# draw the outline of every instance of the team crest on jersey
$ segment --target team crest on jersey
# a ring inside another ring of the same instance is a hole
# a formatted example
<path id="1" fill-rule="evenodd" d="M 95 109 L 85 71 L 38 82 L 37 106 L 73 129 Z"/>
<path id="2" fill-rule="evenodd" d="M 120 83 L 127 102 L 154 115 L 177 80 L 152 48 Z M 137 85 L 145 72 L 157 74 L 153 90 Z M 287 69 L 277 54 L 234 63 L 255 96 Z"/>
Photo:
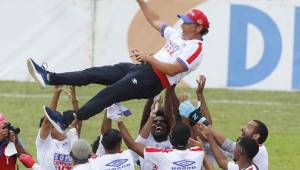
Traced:
<path id="1" fill-rule="evenodd" d="M 128 159 L 117 159 L 105 165 L 106 166 L 118 167 L 122 165 L 128 161 Z"/>
<path id="2" fill-rule="evenodd" d="M 195 164 L 195 161 L 183 160 L 175 162 L 172 163 L 174 164 L 181 167 L 187 167 L 192 165 Z M 192 166 L 191 168 L 193 169 Z"/>

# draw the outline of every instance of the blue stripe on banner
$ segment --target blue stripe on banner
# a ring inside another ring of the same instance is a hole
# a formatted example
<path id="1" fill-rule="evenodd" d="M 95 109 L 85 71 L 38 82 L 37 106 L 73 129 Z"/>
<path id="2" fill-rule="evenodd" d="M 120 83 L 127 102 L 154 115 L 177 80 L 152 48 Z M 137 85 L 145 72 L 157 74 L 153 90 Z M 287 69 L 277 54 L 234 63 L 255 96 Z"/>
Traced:
<path id="1" fill-rule="evenodd" d="M 300 7 L 297 7 L 295 10 L 295 20 L 294 43 L 294 52 L 292 76 L 292 89 L 300 89 Z"/>

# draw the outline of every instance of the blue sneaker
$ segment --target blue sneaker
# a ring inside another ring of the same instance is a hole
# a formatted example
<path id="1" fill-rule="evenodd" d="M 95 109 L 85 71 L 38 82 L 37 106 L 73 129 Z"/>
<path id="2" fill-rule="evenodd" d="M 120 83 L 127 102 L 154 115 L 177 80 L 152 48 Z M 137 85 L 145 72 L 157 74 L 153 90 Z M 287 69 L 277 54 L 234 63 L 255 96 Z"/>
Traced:
<path id="1" fill-rule="evenodd" d="M 44 111 L 47 117 L 50 122 L 59 133 L 63 134 L 65 129 L 68 127 L 66 123 L 64 121 L 62 114 L 60 114 L 60 113 L 56 111 L 52 111 L 49 107 L 45 106 L 43 106 Z"/>
<path id="2" fill-rule="evenodd" d="M 50 72 L 48 71 L 42 66 L 40 66 L 34 62 L 30 57 L 27 61 L 27 65 L 29 72 L 30 73 L 32 77 L 35 81 L 41 88 L 45 88 L 49 83 L 49 81 L 47 79 L 47 74 Z"/>

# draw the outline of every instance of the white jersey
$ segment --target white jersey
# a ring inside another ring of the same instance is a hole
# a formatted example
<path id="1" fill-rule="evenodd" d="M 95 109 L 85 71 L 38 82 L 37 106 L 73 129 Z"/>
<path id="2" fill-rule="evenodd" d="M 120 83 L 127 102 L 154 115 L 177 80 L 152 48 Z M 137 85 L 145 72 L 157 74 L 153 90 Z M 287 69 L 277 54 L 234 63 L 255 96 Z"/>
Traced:
<path id="1" fill-rule="evenodd" d="M 184 150 L 168 149 L 163 149 L 147 147 L 144 151 L 144 156 L 145 162 L 149 161 L 155 163 L 156 167 L 149 170 L 185 170 L 189 169 L 200 170 L 203 164 L 204 154 L 205 156 L 204 150 L 198 147 L 196 147 L 189 149 Z"/>
<path id="2" fill-rule="evenodd" d="M 229 170 L 239 170 L 239 166 L 235 163 L 231 161 L 229 163 L 228 161 L 227 168 Z M 255 166 L 253 165 L 250 166 L 243 170 L 257 170 Z"/>
<path id="3" fill-rule="evenodd" d="M 188 74 L 194 70 L 198 67 L 202 60 L 202 41 L 197 39 L 189 40 L 182 40 L 182 31 L 178 30 L 164 24 L 161 28 L 161 32 L 162 36 L 166 39 L 166 43 L 155 55 L 154 53 L 154 58 L 162 62 L 167 63 L 173 63 L 178 62 L 184 67 L 184 72 L 171 76 L 165 75 L 155 68 L 154 70 L 164 85 L 165 83 L 171 85 L 176 84 Z"/>
<path id="4" fill-rule="evenodd" d="M 258 152 L 253 159 L 253 163 L 257 166 L 259 170 L 268 170 L 268 153 L 265 146 L 261 144 L 259 146 L 259 150 Z M 236 147 L 236 142 L 232 142 L 231 140 L 227 139 L 226 139 L 222 145 L 221 148 L 226 151 L 233 153 Z"/>
<path id="5" fill-rule="evenodd" d="M 134 163 L 130 153 L 129 150 L 127 150 L 120 153 L 112 154 L 106 154 L 100 157 L 98 157 L 95 159 L 90 159 L 90 164 L 91 170 L 134 170 Z"/>
<path id="6" fill-rule="evenodd" d="M 72 170 L 90 170 L 91 169 L 90 165 L 91 166 L 89 162 L 86 163 L 77 165 L 74 166 Z"/>
<path id="7" fill-rule="evenodd" d="M 159 142 L 155 141 L 155 140 L 152 134 L 150 133 L 147 139 L 145 139 L 139 135 L 135 141 L 144 145 L 147 147 L 153 147 L 165 149 L 171 149 L 172 147 L 171 143 L 170 143 L 169 139 L 165 141 Z M 134 159 L 136 160 L 138 159 L 140 164 L 141 170 L 152 170 L 155 166 L 156 165 L 151 162 L 145 162 L 144 159 L 136 154 L 133 154 Z M 134 153 L 133 150 L 132 152 Z"/>
<path id="8" fill-rule="evenodd" d="M 66 134 L 66 138 L 62 141 L 59 141 L 52 138 L 50 134 L 48 135 L 46 139 L 41 139 L 40 136 L 40 130 L 38 133 L 37 140 L 36 138 L 37 156 L 37 160 L 42 170 L 70 170 L 72 167 L 72 159 L 70 155 L 68 154 L 70 153 L 72 144 L 77 140 L 78 140 L 78 136 L 77 132 L 75 128 L 74 128 L 69 130 L 70 131 Z"/>
<path id="9" fill-rule="evenodd" d="M 256 166 L 260 169 L 258 170 L 268 170 L 268 154 L 267 150 L 265 146 L 261 144 L 260 146 L 259 144 L 259 150 L 255 157 L 253 159 L 253 163 L 257 165 Z"/>
<path id="10" fill-rule="evenodd" d="M 96 153 L 97 156 L 100 157 L 104 155 L 105 155 L 105 150 L 101 142 L 103 137 L 104 136 L 100 135 L 100 138 L 98 147 Z"/>

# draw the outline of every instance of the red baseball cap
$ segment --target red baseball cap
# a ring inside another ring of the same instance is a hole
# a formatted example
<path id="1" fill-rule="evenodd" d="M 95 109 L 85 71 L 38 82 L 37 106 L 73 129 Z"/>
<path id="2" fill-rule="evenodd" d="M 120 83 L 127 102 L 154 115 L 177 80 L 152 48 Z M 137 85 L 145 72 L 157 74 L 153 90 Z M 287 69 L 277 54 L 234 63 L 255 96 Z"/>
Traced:
<path id="1" fill-rule="evenodd" d="M 204 26 L 205 28 L 209 28 L 209 24 L 208 20 L 206 16 L 201 10 L 197 9 L 194 9 L 188 12 L 188 13 L 184 15 L 185 14 L 178 14 L 177 17 L 181 19 L 186 23 L 197 23 Z"/>

